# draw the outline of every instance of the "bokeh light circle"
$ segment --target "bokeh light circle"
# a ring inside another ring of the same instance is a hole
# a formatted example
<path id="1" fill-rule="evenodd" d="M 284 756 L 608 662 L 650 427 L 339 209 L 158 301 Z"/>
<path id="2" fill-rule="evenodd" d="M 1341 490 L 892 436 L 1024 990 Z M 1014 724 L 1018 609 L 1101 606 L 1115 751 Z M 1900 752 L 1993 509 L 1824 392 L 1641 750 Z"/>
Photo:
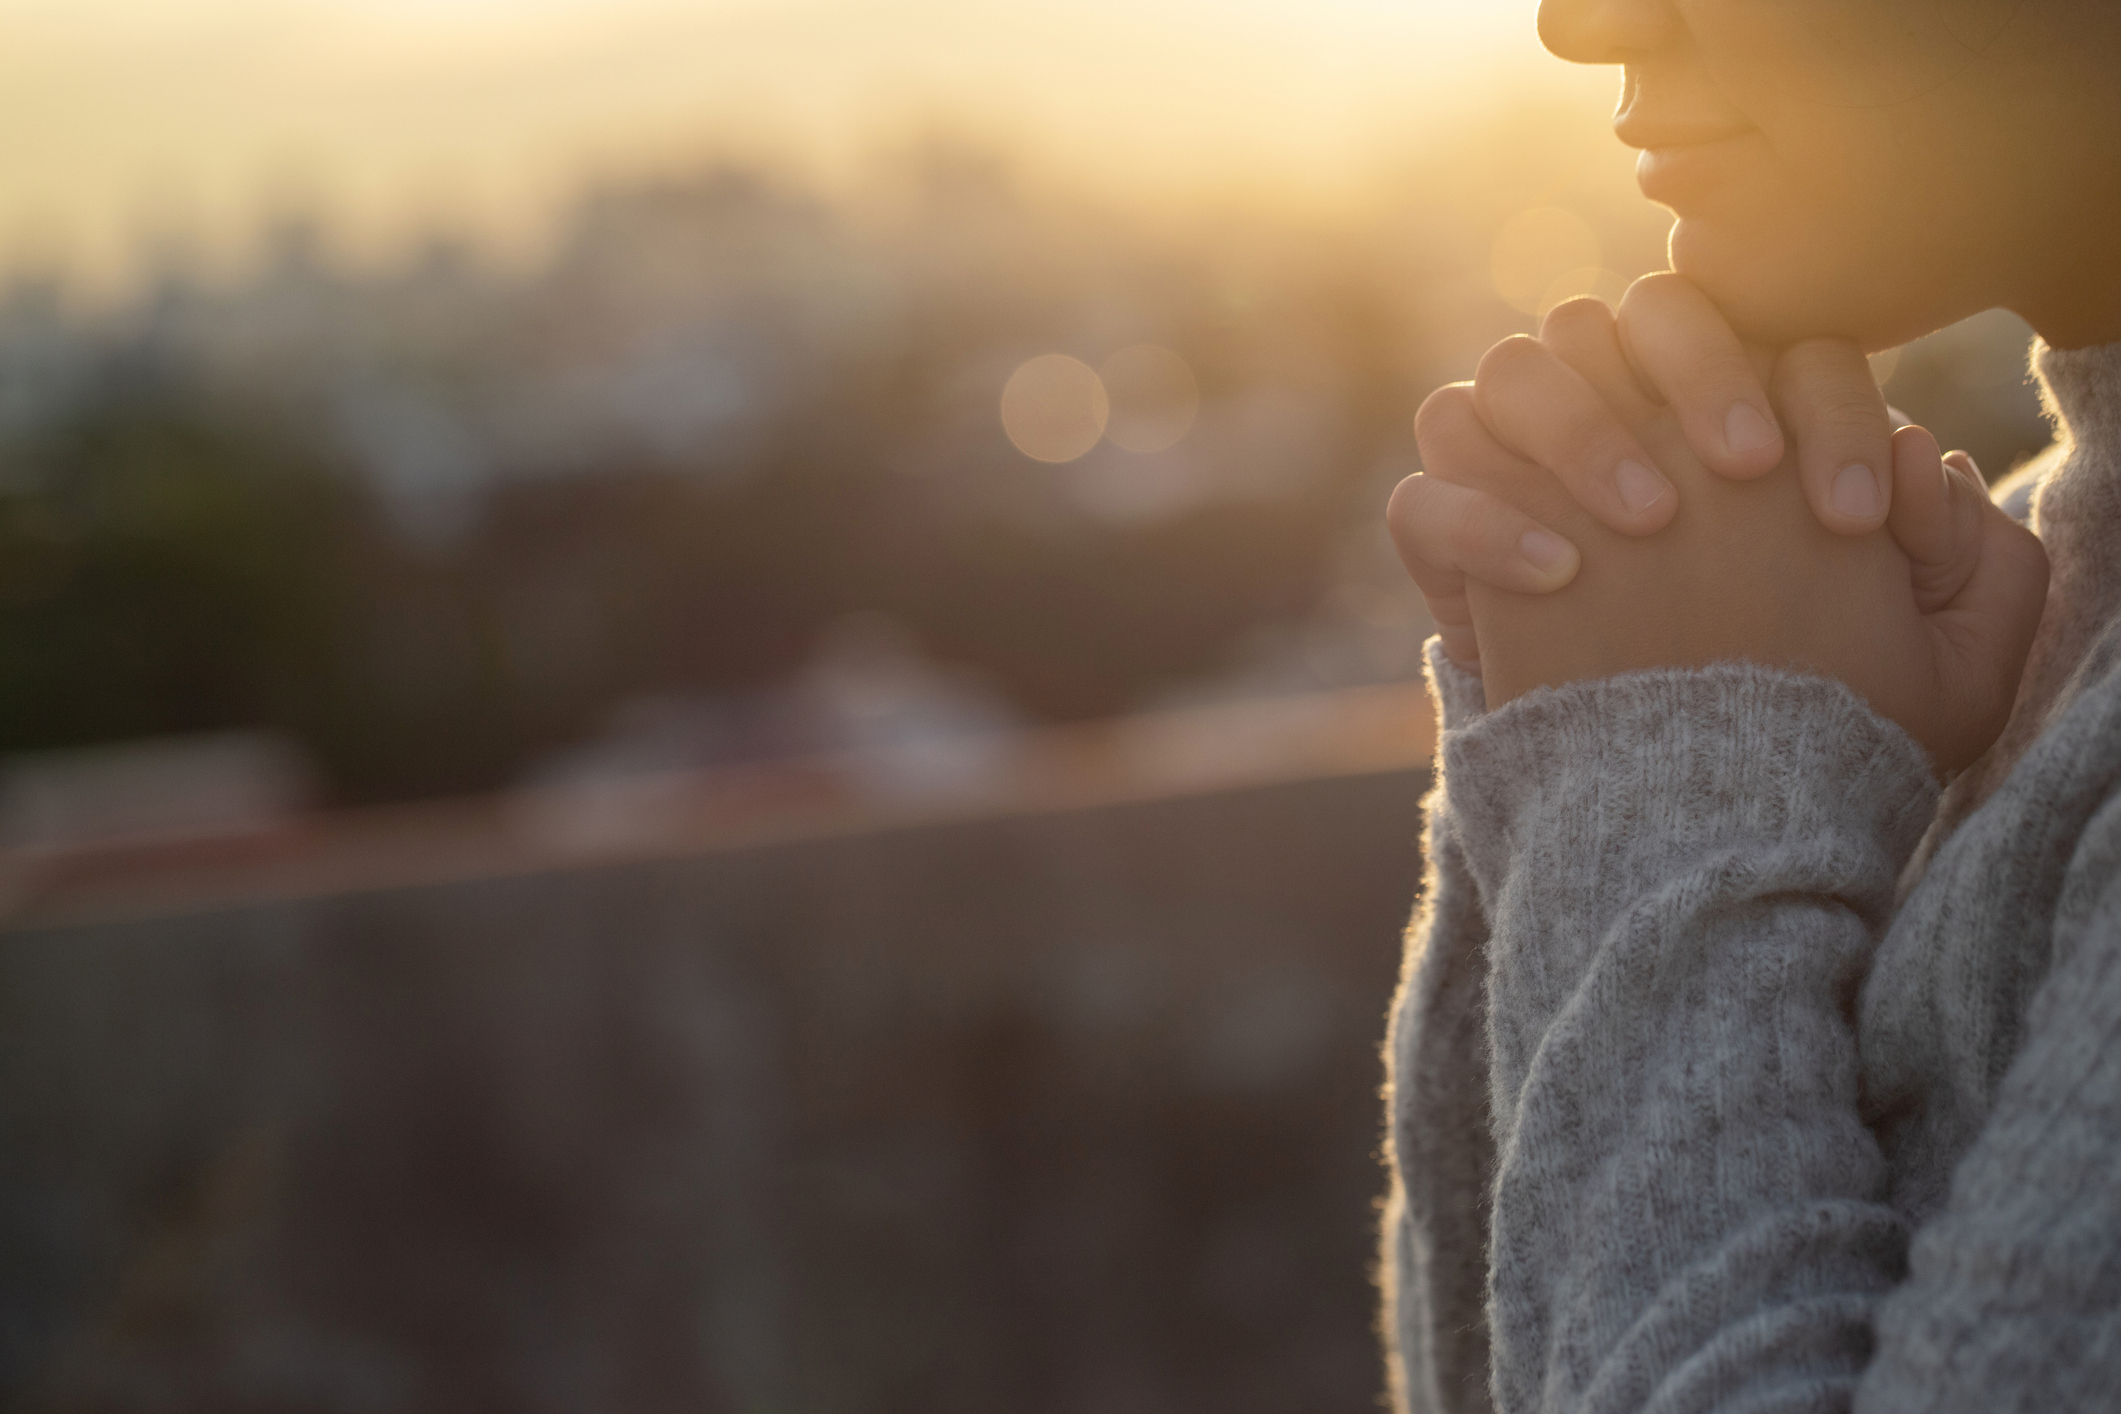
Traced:
<path id="1" fill-rule="evenodd" d="M 1579 215 L 1561 208 L 1543 207 L 1522 211 L 1504 223 L 1491 244 L 1491 273 L 1496 293 L 1512 307 L 1529 314 L 1538 314 L 1543 296 L 1557 280 L 1572 271 L 1598 268 L 1602 263 L 1602 246 L 1595 232 Z"/>
<path id="2" fill-rule="evenodd" d="M 1186 360 L 1169 349 L 1153 344 L 1140 344 L 1121 349 L 1106 359 L 1098 372 L 1112 404 L 1105 435 L 1117 446 L 1136 453 L 1158 453 L 1176 444 L 1191 429 L 1200 407 L 1198 382 Z"/>
<path id="3" fill-rule="evenodd" d="M 1029 359 L 1012 374 L 1001 395 L 1000 414 L 1005 433 L 1022 454 L 1044 463 L 1072 462 L 1093 448 L 1104 435 L 1110 412 L 1109 396 L 1097 372 L 1075 358 L 1061 354 L 1048 354 Z"/>

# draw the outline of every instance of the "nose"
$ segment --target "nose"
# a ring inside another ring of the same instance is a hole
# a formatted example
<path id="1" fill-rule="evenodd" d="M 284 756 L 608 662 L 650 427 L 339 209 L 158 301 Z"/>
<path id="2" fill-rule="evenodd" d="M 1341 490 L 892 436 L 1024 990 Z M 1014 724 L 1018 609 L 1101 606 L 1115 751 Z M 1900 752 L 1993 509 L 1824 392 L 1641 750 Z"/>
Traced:
<path id="1" fill-rule="evenodd" d="M 1660 47 L 1670 36 L 1678 20 L 1669 0 L 1541 0 L 1537 21 L 1542 42 L 1550 52 L 1567 61 L 1586 64 L 1618 64 Z"/>

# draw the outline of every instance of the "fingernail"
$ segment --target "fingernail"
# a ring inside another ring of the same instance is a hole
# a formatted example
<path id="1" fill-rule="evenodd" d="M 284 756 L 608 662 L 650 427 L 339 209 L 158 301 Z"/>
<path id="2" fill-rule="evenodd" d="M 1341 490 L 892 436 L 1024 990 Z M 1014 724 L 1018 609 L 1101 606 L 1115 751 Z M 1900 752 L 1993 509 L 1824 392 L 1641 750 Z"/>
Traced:
<path id="1" fill-rule="evenodd" d="M 1524 533 L 1519 541 L 1520 552 L 1533 567 L 1545 574 L 1554 575 L 1569 565 L 1575 554 L 1573 546 L 1565 540 L 1545 530 L 1535 528 Z"/>
<path id="2" fill-rule="evenodd" d="M 1653 469 L 1633 459 L 1626 459 L 1617 465 L 1614 476 L 1616 489 L 1623 506 L 1631 513 L 1640 513 L 1656 503 L 1671 489 L 1666 479 Z"/>
<path id="3" fill-rule="evenodd" d="M 1955 450 L 1943 456 L 1943 461 L 1953 466 L 1964 474 L 1973 478 L 1976 482 L 1985 484 L 1985 478 L 1969 453 L 1962 450 Z"/>
<path id="4" fill-rule="evenodd" d="M 1868 466 L 1861 464 L 1850 464 L 1837 473 L 1831 489 L 1831 503 L 1838 513 L 1855 520 L 1870 520 L 1878 515 L 1881 503 L 1876 477 Z"/>
<path id="5" fill-rule="evenodd" d="M 1772 421 L 1750 404 L 1741 402 L 1732 406 L 1726 416 L 1726 441 L 1728 449 L 1734 453 L 1743 453 L 1774 445 L 1779 435 Z"/>

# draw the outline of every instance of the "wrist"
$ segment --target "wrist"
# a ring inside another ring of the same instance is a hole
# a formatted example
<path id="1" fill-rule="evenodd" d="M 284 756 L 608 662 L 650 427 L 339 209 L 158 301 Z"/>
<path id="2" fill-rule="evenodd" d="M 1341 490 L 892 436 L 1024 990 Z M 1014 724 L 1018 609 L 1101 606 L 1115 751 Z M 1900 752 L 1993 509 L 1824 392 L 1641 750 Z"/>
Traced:
<path id="1" fill-rule="evenodd" d="M 1634 672 L 1533 691 L 1487 713 L 1444 739 L 1443 772 L 1482 891 L 1506 888 L 1511 872 L 1529 868 L 1557 881 L 1574 874 L 1602 896 L 1640 892 L 1713 854 L 1739 861 L 1753 847 L 1795 841 L 1860 854 L 1892 876 L 1912 850 L 1933 810 L 1936 788 L 1926 755 L 1910 736 L 1840 682 L 1740 663 Z"/>
<path id="2" fill-rule="evenodd" d="M 1431 638 L 1424 643 L 1425 675 L 1442 732 L 1457 730 L 1479 719 L 1488 709 L 1478 665 L 1463 665 L 1449 655 L 1440 636 Z"/>

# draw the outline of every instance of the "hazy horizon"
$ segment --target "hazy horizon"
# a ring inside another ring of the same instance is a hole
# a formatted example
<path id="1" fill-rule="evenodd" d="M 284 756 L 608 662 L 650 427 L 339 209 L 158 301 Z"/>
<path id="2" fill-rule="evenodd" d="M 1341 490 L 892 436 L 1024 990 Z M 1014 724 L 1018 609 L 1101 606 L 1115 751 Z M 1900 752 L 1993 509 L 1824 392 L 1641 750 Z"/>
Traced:
<path id="1" fill-rule="evenodd" d="M 773 165 L 828 186 L 848 181 L 873 157 L 943 127 L 1006 151 L 1053 183 L 1142 206 L 1240 198 L 1305 208 L 1358 201 L 1379 172 L 1532 91 L 1594 116 L 1608 80 L 1563 67 L 1538 51 L 1530 4 L 1472 8 L 1433 0 L 1171 0 L 1126 6 L 1117 0 L 903 0 L 889 7 L 857 0 L 363 0 L 193 0 L 180 14 L 147 0 L 0 0 L 0 172 L 0 266 L 40 266 L 94 291 L 123 286 L 147 237 L 182 242 L 208 271 L 240 262 L 269 213 L 299 207 L 326 218 L 339 256 L 364 263 L 390 257 L 439 229 L 504 256 L 529 254 L 549 230 L 554 209 L 587 180 L 723 159 Z"/>

